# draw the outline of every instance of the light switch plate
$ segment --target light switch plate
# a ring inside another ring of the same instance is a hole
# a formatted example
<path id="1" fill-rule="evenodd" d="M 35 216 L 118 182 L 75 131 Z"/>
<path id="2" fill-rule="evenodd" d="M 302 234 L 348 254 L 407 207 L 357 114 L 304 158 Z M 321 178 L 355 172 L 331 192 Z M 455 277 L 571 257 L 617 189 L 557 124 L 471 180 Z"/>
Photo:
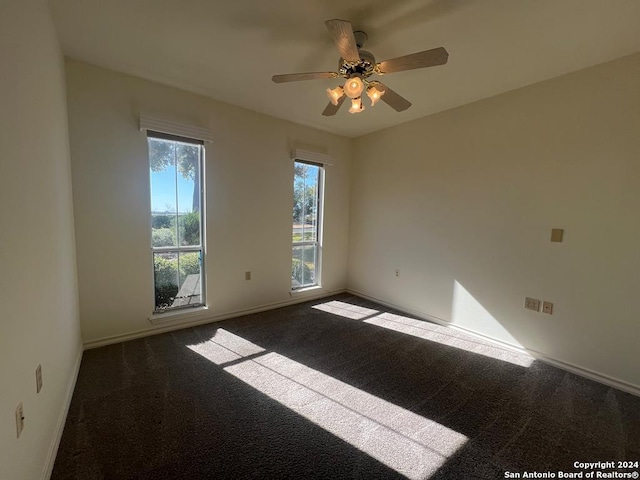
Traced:
<path id="1" fill-rule="evenodd" d="M 563 229 L 559 229 L 555 228 L 551 230 L 551 242 L 562 242 L 563 240 Z"/>

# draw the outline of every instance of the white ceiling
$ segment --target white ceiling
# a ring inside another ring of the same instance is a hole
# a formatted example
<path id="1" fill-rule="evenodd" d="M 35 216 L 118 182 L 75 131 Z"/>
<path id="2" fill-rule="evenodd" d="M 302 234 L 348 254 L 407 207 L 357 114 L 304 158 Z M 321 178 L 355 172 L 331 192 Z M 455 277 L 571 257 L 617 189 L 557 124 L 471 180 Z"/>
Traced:
<path id="1" fill-rule="evenodd" d="M 347 136 L 354 137 L 640 51 L 640 0 L 49 0 L 64 52 L 67 56 L 198 93 L 245 108 Z M 379 61 L 444 45 L 450 55 L 447 65 L 392 74 L 384 77 L 385 84 L 414 103 L 410 109 L 398 114 L 383 102 L 358 114 L 349 114 L 345 104 L 334 118 L 320 115 L 326 105 L 325 88 L 338 85 L 338 79 L 275 84 L 270 80 L 273 74 L 336 70 L 339 57 L 323 21 L 334 18 L 350 20 L 355 29 L 367 31 L 369 38 L 364 48 L 372 52 Z"/>

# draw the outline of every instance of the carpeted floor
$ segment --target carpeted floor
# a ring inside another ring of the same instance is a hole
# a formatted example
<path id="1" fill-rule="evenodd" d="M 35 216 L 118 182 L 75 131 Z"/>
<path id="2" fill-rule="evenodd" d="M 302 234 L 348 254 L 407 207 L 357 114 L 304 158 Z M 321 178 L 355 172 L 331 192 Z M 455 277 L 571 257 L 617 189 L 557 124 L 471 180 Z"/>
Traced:
<path id="1" fill-rule="evenodd" d="M 640 398 L 591 381 L 443 327 L 406 317 L 379 305 L 347 294 L 335 297 L 86 351 L 51 479 L 165 480 L 188 479 L 475 479 L 515 478 L 505 472 L 555 472 L 589 472 L 574 466 L 574 462 L 640 461 Z M 618 472 L 631 472 L 640 468 L 622 469 Z"/>

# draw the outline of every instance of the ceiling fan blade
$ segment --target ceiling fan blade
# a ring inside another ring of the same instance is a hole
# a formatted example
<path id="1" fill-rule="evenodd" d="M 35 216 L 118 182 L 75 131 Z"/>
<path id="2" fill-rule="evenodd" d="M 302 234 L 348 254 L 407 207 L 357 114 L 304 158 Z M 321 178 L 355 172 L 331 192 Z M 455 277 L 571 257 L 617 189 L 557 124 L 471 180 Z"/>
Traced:
<path id="1" fill-rule="evenodd" d="M 412 104 L 407 100 L 385 85 L 380 82 L 376 82 L 375 87 L 379 90 L 383 90 L 386 92 L 379 99 L 391 106 L 395 110 L 399 112 L 403 111 L 409 108 Z"/>
<path id="2" fill-rule="evenodd" d="M 332 116 L 336 114 L 344 102 L 346 97 L 346 96 L 343 95 L 338 101 L 337 105 L 333 105 L 330 101 L 329 103 L 322 113 L 322 115 L 327 116 Z"/>
<path id="3" fill-rule="evenodd" d="M 446 64 L 448 60 L 449 55 L 445 48 L 439 46 L 438 48 L 399 57 L 384 61 L 379 63 L 379 68 L 380 72 L 385 74 L 398 72 L 408 70 Z"/>
<path id="4" fill-rule="evenodd" d="M 338 19 L 324 21 L 326 26 L 332 35 L 335 44 L 343 59 L 350 62 L 358 62 L 360 58 L 351 23 L 347 21 Z"/>
<path id="5" fill-rule="evenodd" d="M 306 73 L 300 73 L 290 74 L 274 75 L 271 80 L 276 83 L 280 83 L 289 82 L 309 80 L 320 79 L 324 79 L 337 78 L 338 74 L 335 72 L 310 72 Z"/>

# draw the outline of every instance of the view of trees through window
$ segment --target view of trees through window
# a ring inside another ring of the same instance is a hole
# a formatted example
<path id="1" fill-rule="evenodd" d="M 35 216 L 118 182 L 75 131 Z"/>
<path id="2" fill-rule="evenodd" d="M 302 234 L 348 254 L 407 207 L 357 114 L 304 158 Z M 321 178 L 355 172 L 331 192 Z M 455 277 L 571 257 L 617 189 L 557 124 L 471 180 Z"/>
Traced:
<path id="1" fill-rule="evenodd" d="M 321 173 L 323 168 L 318 165 L 298 161 L 294 162 L 294 188 L 292 245 L 292 289 L 295 289 L 318 284 L 319 234 Z"/>
<path id="2" fill-rule="evenodd" d="M 154 272 L 155 312 L 159 312 L 178 307 L 203 305 L 202 278 L 203 252 L 202 246 L 201 177 L 203 145 L 187 140 L 177 140 L 170 137 L 150 133 L 148 138 L 151 185 L 151 226 Z"/>

